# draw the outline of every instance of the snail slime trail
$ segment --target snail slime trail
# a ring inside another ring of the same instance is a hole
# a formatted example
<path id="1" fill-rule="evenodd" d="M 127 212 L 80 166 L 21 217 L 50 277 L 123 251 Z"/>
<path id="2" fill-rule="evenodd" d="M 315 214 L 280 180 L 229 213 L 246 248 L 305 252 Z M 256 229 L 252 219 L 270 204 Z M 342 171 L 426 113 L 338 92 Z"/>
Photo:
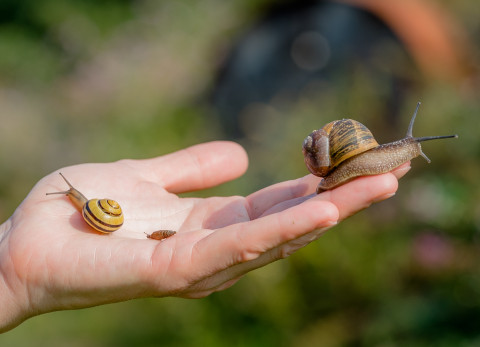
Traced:
<path id="1" fill-rule="evenodd" d="M 344 119 L 331 122 L 327 124 L 322 128 L 314 131 L 304 139 L 302 149 L 305 163 L 309 171 L 314 175 L 323 178 L 317 188 L 317 193 L 337 187 L 359 176 L 375 175 L 385 173 L 420 155 L 430 162 L 428 158 L 422 151 L 420 143 L 425 141 L 449 138 L 457 138 L 457 135 L 451 135 L 420 137 L 413 137 L 412 131 L 414 122 L 421 102 L 418 102 L 408 127 L 406 137 L 400 140 L 385 144 L 379 145 L 368 128 L 359 122 L 351 119 Z"/>

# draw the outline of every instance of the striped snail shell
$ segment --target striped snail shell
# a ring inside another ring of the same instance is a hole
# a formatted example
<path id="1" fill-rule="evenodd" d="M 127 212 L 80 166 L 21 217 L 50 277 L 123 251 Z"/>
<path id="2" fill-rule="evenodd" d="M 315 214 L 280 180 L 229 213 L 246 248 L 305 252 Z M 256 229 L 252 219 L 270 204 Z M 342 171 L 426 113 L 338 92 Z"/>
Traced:
<path id="1" fill-rule="evenodd" d="M 343 119 L 331 122 L 327 124 L 322 128 L 314 131 L 304 140 L 303 147 L 303 151 L 306 167 L 316 176 L 323 177 L 347 159 L 379 145 L 368 128 L 359 122 L 352 119 Z"/>
<path id="2" fill-rule="evenodd" d="M 83 194 L 73 187 L 65 177 L 60 173 L 62 177 L 71 189 L 66 191 L 47 193 L 47 195 L 56 194 L 64 194 L 68 196 L 71 201 L 82 214 L 84 221 L 94 229 L 103 233 L 110 233 L 116 231 L 123 225 L 124 217 L 120 205 L 115 201 L 111 199 L 94 199 L 88 200 Z"/>
<path id="3" fill-rule="evenodd" d="M 334 188 L 347 182 L 355 177 L 380 174 L 388 172 L 408 161 L 420 155 L 430 162 L 428 158 L 422 151 L 420 142 L 431 140 L 458 137 L 454 135 L 419 137 L 413 137 L 412 129 L 420 105 L 419 101 L 411 120 L 405 138 L 389 143 L 380 145 L 376 142 L 371 133 L 363 124 L 351 119 L 344 119 L 329 123 L 321 129 L 314 131 L 304 139 L 302 149 L 305 163 L 310 173 L 323 178 L 317 188 L 317 193 Z"/>

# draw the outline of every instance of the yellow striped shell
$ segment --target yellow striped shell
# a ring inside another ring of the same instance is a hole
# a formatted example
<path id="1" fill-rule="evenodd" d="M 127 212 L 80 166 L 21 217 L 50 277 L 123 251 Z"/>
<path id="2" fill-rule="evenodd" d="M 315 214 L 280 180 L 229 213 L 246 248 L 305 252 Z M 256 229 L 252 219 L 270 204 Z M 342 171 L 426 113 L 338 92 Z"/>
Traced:
<path id="1" fill-rule="evenodd" d="M 322 128 L 314 131 L 306 137 L 303 143 L 303 152 L 306 166 L 312 174 L 320 177 L 324 177 L 341 163 L 347 159 L 371 149 L 379 146 L 369 129 L 359 122 L 351 119 L 343 119 L 335 121 L 329 123 Z"/>
<path id="2" fill-rule="evenodd" d="M 91 199 L 84 204 L 82 210 L 82 215 L 85 221 L 93 228 L 98 231 L 106 233 L 112 232 L 118 230 L 123 225 L 124 219 L 121 207 L 116 201 L 109 199 Z"/>

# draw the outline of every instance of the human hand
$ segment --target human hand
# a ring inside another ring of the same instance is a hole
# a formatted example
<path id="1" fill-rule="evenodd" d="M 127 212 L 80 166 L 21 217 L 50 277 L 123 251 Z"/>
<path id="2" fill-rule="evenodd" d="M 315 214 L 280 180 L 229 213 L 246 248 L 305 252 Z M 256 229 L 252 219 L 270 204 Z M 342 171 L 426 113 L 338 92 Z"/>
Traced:
<path id="1" fill-rule="evenodd" d="M 317 238 L 326 230 L 340 221 L 375 202 L 393 195 L 397 188 L 397 179 L 408 171 L 408 165 L 400 167 L 394 173 L 360 178 L 336 189 L 318 195 L 313 194 L 319 179 L 311 175 L 271 186 L 245 197 L 180 198 L 177 194 L 208 188 L 233 179 L 243 174 L 247 167 L 247 158 L 243 148 L 231 142 L 210 142 L 160 157 L 144 160 L 126 160 L 105 164 L 83 164 L 65 168 L 61 170 L 71 183 L 88 198 L 112 198 L 120 203 L 125 215 L 124 227 L 111 234 L 98 234 L 88 226 L 66 196 L 44 196 L 48 192 L 66 190 L 65 183 L 58 174 L 51 174 L 40 180 L 10 218 L 0 227 L 0 331 L 7 331 L 30 317 L 50 311 L 87 307 L 140 297 L 171 296 L 198 298 L 229 287 L 247 272 L 287 256 Z M 160 229 L 178 230 L 177 235 L 161 241 L 146 239 L 145 234 Z"/>

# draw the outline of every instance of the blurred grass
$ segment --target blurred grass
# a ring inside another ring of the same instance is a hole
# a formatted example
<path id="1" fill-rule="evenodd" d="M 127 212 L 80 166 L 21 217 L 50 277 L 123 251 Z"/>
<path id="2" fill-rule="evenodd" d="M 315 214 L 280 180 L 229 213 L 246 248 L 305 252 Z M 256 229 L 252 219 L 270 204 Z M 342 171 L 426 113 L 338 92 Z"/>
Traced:
<path id="1" fill-rule="evenodd" d="M 423 101 L 414 131 L 416 135 L 459 133 L 460 139 L 426 144 L 422 147 L 433 162 L 428 165 L 421 159 L 412 160 L 413 169 L 402 181 L 397 195 L 349 219 L 292 257 L 252 273 L 230 289 L 201 300 L 145 299 L 82 310 L 51 313 L 34 318 L 0 337 L 0 345 L 75 346 L 183 345 L 234 346 L 330 346 L 345 345 L 474 346 L 480 344 L 480 335 L 476 323 L 480 318 L 479 232 L 480 228 L 480 142 L 477 118 L 480 110 L 477 90 L 470 94 L 452 85 L 422 81 L 421 87 L 411 89 L 403 106 L 397 128 L 376 116 L 382 108 L 379 95 L 386 93 L 360 73 L 342 90 L 325 92 L 320 85 L 309 85 L 296 100 L 281 94 L 269 104 L 253 104 L 245 114 L 242 126 L 250 131 L 242 141 L 250 154 L 250 169 L 242 179 L 195 195 L 224 194 L 247 194 L 270 183 L 306 175 L 300 148 L 304 135 L 329 120 L 349 115 L 367 124 L 383 143 L 403 136 L 417 100 Z M 61 167 L 84 162 L 114 161 L 123 158 L 146 158 L 167 153 L 204 141 L 225 138 L 214 111 L 205 99 L 215 81 L 213 77 L 231 41 L 247 27 L 269 1 L 143 1 L 42 1 L 25 1 L 20 9 L 7 1 L 0 12 L 13 18 L 0 27 L 0 221 L 7 219 L 39 178 Z M 461 1 L 454 3 L 444 2 L 448 9 L 458 15 L 473 38 L 480 30 L 471 2 Z"/>

